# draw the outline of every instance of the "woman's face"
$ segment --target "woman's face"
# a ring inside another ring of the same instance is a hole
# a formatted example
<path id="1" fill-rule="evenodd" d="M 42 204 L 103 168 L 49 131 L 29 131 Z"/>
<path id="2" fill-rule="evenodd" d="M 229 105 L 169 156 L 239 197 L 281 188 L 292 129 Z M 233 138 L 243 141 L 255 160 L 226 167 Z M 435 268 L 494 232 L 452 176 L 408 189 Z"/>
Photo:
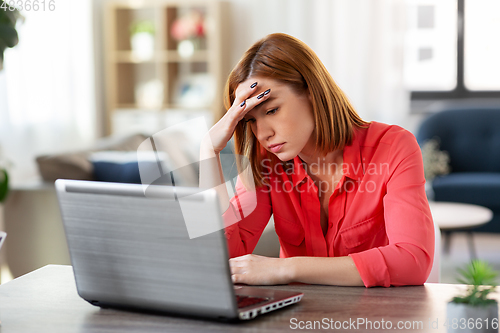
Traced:
<path id="1" fill-rule="evenodd" d="M 315 142 L 313 134 L 315 127 L 311 101 L 308 93 L 299 94 L 287 85 L 283 83 L 270 79 L 257 77 L 253 77 L 242 83 L 238 86 L 237 91 L 251 85 L 254 81 L 259 83 L 252 98 L 268 89 L 271 89 L 269 98 L 257 105 L 245 115 L 244 120 L 248 122 L 254 135 L 263 147 L 270 152 L 274 154 L 282 161 L 290 160 L 297 156 L 300 152 L 308 154 L 314 150 Z"/>

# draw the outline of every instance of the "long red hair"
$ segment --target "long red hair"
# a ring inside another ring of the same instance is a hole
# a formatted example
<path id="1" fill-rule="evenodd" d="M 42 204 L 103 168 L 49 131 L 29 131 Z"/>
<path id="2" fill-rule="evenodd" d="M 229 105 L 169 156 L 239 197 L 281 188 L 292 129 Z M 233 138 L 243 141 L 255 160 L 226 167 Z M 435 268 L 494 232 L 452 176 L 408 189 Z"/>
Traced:
<path id="1" fill-rule="evenodd" d="M 276 33 L 269 35 L 252 45 L 246 52 L 230 74 L 226 83 L 224 101 L 226 110 L 230 108 L 234 101 L 236 88 L 243 82 L 252 77 L 260 77 L 272 79 L 286 84 L 299 93 L 310 93 L 316 130 L 316 146 L 318 151 L 325 155 L 333 150 L 342 149 L 352 141 L 355 127 L 363 127 L 369 124 L 360 118 L 345 94 L 337 85 L 323 64 L 313 50 L 297 38 L 281 33 Z M 235 153 L 247 157 L 250 164 L 256 186 L 263 185 L 263 166 L 261 162 L 263 158 L 268 158 L 273 164 L 279 161 L 274 155 L 264 150 L 261 146 L 248 125 L 244 121 L 240 121 L 237 125 L 234 133 Z M 243 169 L 241 161 L 237 159 L 239 172 Z"/>

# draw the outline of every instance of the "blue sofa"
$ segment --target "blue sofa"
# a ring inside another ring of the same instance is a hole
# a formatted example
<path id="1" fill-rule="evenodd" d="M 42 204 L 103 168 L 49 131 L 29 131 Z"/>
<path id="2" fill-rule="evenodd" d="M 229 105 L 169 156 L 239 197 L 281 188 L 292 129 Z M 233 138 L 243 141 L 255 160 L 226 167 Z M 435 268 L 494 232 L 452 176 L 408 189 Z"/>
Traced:
<path id="1" fill-rule="evenodd" d="M 417 139 L 420 145 L 431 139 L 438 139 L 440 143 L 440 150 L 449 152 L 451 172 L 447 175 L 436 177 L 432 184 L 435 201 L 446 201 L 476 204 L 490 208 L 494 214 L 491 222 L 472 230 L 484 232 L 500 232 L 500 108 L 476 108 L 448 109 L 429 116 L 420 126 L 417 135 Z"/>

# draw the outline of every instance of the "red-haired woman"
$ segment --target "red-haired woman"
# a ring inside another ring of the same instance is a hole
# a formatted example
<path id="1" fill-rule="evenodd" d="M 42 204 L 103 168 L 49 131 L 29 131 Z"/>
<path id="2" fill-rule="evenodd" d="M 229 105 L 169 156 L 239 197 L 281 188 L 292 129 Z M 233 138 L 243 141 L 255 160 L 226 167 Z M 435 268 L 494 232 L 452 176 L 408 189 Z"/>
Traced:
<path id="1" fill-rule="evenodd" d="M 366 122 L 361 119 L 314 52 L 300 40 L 285 34 L 271 34 L 254 44 L 244 55 L 228 77 L 225 94 L 226 113 L 209 131 L 212 153 L 217 157 L 234 133 L 235 152 L 248 158 L 253 176 L 250 182 L 240 179 L 237 183 L 237 195 L 227 203 L 224 215 L 233 282 L 260 285 L 283 284 L 293 282 L 353 286 L 386 286 L 417 285 L 425 282 L 431 270 L 434 252 L 434 227 L 424 188 L 425 183 L 421 153 L 414 136 L 403 128 L 376 122 Z M 251 254 L 270 218 L 272 213 L 281 245 L 280 258 L 269 258 Z M 200 182 L 208 186 L 207 179 L 217 179 L 219 184 L 224 182 L 220 168 L 202 170 Z M 223 185 L 216 188 L 222 201 L 227 200 L 228 195 Z"/>

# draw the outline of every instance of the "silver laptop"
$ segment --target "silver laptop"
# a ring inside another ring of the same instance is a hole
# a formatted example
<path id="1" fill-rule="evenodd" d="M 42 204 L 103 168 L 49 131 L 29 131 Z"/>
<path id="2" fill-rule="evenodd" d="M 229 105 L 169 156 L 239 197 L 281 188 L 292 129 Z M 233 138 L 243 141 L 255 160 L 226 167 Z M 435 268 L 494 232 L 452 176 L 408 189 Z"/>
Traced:
<path id="1" fill-rule="evenodd" d="M 145 193 L 143 185 L 67 180 L 56 180 L 56 187 L 78 292 L 81 297 L 94 305 L 102 307 L 122 308 L 224 319 L 250 319 L 267 312 L 298 302 L 303 297 L 302 293 L 234 285 L 231 280 L 226 241 L 215 190 L 200 191 L 196 188 L 161 186 L 150 186 Z M 192 199 L 191 208 L 200 219 L 215 218 L 221 223 L 219 230 L 190 240 L 179 202 L 179 197 Z"/>

